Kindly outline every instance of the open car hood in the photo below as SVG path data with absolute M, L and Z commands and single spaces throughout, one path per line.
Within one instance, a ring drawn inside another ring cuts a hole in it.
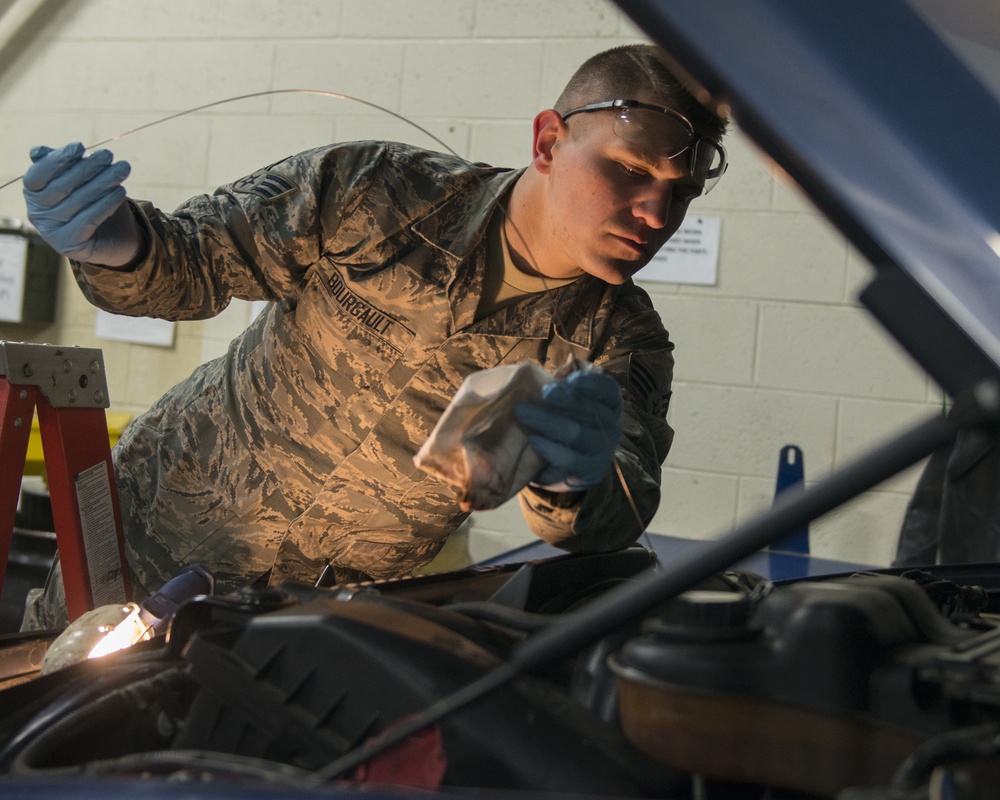
M 619 0 L 618 4 L 708 93 L 707 104 L 727 114 L 795 181 L 877 269 L 877 277 L 860 298 L 917 361 L 954 398 L 983 378 L 996 376 L 1000 360 L 1000 161 L 992 156 L 992 143 L 1000 140 L 1000 103 L 927 23 L 904 0 L 842 0 L 818 3 L 783 0 L 670 0 Z

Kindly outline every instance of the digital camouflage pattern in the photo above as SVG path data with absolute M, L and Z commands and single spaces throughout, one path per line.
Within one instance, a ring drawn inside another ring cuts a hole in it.
M 319 148 L 284 160 L 166 214 L 145 203 L 132 204 L 149 238 L 150 254 L 136 269 L 121 271 L 74 263 L 76 279 L 92 303 L 116 313 L 179 320 L 217 315 L 234 298 L 273 301 L 221 358 L 207 363 L 170 391 L 127 429 L 114 451 L 129 563 L 142 592 L 153 591 L 185 565 L 199 561 L 214 570 L 222 591 L 269 576 L 270 583 L 313 581 L 328 562 L 343 580 L 400 576 L 429 561 L 464 519 L 453 487 L 418 470 L 411 460 L 466 376 L 477 370 L 530 359 L 553 371 L 572 355 L 598 363 L 621 383 L 625 398 L 625 431 L 616 456 L 645 523 L 659 503 L 659 474 L 673 435 L 665 420 L 672 370 L 672 345 L 645 293 L 630 282 L 617 288 L 587 276 L 563 287 L 526 297 L 486 318 L 474 320 L 486 266 L 484 232 L 517 174 L 394 143 L 365 142 Z M 634 541 L 642 531 L 615 473 L 568 508 L 559 508 L 558 497 L 526 488 L 519 497 L 528 524 L 541 538 L 572 552 L 615 550 Z

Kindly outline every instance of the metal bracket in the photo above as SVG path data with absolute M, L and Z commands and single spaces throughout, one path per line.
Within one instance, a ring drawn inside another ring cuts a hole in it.
M 110 404 L 103 354 L 99 348 L 92 348 L 16 342 L 0 342 L 0 377 L 5 376 L 11 385 L 36 386 L 54 408 L 109 408 Z

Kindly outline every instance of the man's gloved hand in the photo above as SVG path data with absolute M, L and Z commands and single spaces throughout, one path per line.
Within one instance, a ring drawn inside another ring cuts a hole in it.
M 554 491 L 581 491 L 599 484 L 611 466 L 616 446 L 622 434 L 622 394 L 616 379 L 598 370 L 576 371 L 562 381 L 543 386 L 541 403 L 520 403 L 515 409 L 515 418 L 526 429 L 531 447 L 549 464 L 532 483 Z
M 113 162 L 113 156 L 108 150 L 101 150 L 85 157 L 83 144 L 73 143 L 57 150 L 46 147 L 33 147 L 30 153 L 33 163 L 23 177 L 23 190 L 29 219 L 47 243 L 58 252 L 74 260 L 115 267 L 127 265 L 139 255 L 142 243 L 138 225 L 129 206 L 125 201 L 126 193 L 121 184 L 131 171 L 126 161 Z

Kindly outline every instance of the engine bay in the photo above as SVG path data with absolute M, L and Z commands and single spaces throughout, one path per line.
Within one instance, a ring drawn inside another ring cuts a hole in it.
M 274 795 L 333 786 L 345 789 L 385 785 L 423 790 L 559 793 L 628 797 L 860 797 L 905 797 L 944 775 L 966 787 L 962 797 L 986 797 L 995 782 L 1000 713 L 997 685 L 1000 643 L 993 592 L 915 570 L 902 575 L 867 573 L 774 584 L 750 573 L 722 572 L 573 654 L 503 682 L 346 771 L 336 765 L 447 699 L 503 670 L 520 641 L 585 609 L 594 597 L 653 568 L 653 556 L 641 547 L 601 556 L 570 556 L 400 580 L 345 586 L 252 588 L 227 596 L 202 596 L 182 606 L 165 634 L 121 652 L 27 679 L 9 676 L 0 697 L 0 770 L 8 781 L 156 779 L 197 785 L 211 798 L 213 787 L 266 785 Z M 15 670 L 16 649 L 4 651 L 8 672 Z

